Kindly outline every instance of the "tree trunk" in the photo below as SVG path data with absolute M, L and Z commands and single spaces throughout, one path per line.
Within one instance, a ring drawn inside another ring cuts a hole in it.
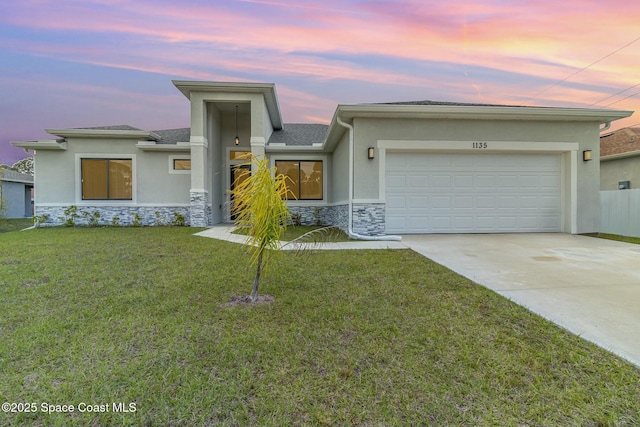
M 257 264 L 257 269 L 253 284 L 252 292 L 250 298 L 252 303 L 255 303 L 258 299 L 258 289 L 262 266 L 262 253 L 260 253 L 258 257 Z

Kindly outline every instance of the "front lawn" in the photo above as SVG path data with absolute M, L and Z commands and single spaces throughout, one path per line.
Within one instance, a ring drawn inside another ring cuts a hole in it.
M 32 218 L 22 218 L 12 219 L 0 218 L 0 233 L 4 232 L 17 231 L 33 226 L 33 222 Z
M 241 245 L 193 236 L 190 228 L 59 228 L 0 234 L 0 400 L 15 404 L 0 414 L 0 426 L 96 426 L 119 425 L 179 426 L 292 426 L 299 425 L 386 426 L 450 425 L 471 426 L 634 426 L 640 424 L 640 369 L 561 329 L 488 290 L 408 250 L 358 251 L 318 251 L 307 257 L 285 252 L 260 290 L 276 297 L 273 303 L 256 306 L 228 305 L 231 296 L 249 293 L 254 271 L 246 268 L 248 257 Z

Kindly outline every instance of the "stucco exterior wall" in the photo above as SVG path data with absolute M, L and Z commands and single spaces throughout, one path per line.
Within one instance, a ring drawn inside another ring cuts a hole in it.
M 379 140 L 442 141 L 498 141 L 528 143 L 534 148 L 537 142 L 562 143 L 579 143 L 579 149 L 571 155 L 563 156 L 564 174 L 563 198 L 566 208 L 565 217 L 570 219 L 572 207 L 577 213 L 573 233 L 587 233 L 599 231 L 599 161 L 583 162 L 582 157 L 582 150 L 592 150 L 593 158 L 597 159 L 599 155 L 599 123 L 591 122 L 565 122 L 543 121 L 422 119 L 388 119 L 354 118 L 354 148 L 355 158 L 354 199 L 366 201 L 384 200 L 385 195 L 380 193 L 380 180 L 384 179 L 380 162 L 382 157 L 377 149 Z M 376 158 L 372 160 L 367 159 L 367 147 L 376 147 Z M 575 190 L 570 187 L 571 173 L 575 173 Z M 573 232 L 570 228 L 565 232 Z M 572 226 L 569 220 L 568 227 Z
M 349 199 L 349 147 L 348 132 L 345 132 L 341 140 L 332 154 L 331 159 L 331 178 L 330 189 L 331 189 L 329 201 L 330 203 L 337 204 L 348 203 Z
M 636 189 L 640 188 L 640 157 L 639 156 L 603 161 L 600 162 L 600 190 L 618 190 L 618 185 L 619 181 L 630 181 L 631 189 Z
M 35 156 L 37 175 L 47 179 L 37 179 L 35 184 L 36 204 L 49 203 L 76 204 L 76 205 L 89 204 L 93 205 L 97 201 L 82 201 L 80 190 L 80 157 L 107 157 L 120 156 L 133 159 L 135 178 L 134 176 L 133 201 L 121 201 L 117 203 L 140 204 L 189 204 L 189 174 L 170 174 L 169 156 L 177 153 L 159 152 L 145 152 L 135 147 L 137 140 L 95 139 L 76 139 L 68 138 L 66 151 L 39 150 Z M 184 153 L 188 158 L 188 153 Z

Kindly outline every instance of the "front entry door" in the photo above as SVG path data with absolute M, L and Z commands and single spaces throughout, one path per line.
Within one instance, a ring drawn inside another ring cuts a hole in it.
M 251 164 L 239 164 L 237 165 L 231 165 L 230 170 L 230 189 L 234 190 L 237 185 L 241 183 L 250 176 L 251 170 Z M 231 194 L 230 199 L 230 220 L 235 220 L 237 216 L 233 214 L 233 194 Z

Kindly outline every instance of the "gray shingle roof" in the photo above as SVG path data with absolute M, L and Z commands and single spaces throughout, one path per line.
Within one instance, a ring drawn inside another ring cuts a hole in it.
M 115 126 L 111 126 L 89 127 L 75 128 L 73 129 L 92 130 L 113 130 L 134 131 L 143 131 L 142 129 L 136 128 L 129 125 L 113 125 Z
M 157 144 L 175 144 L 178 142 L 189 142 L 191 129 L 189 128 L 181 128 L 177 129 L 170 129 L 151 131 L 154 133 L 159 136 L 160 136 L 160 140 L 157 141 Z
M 329 126 L 324 124 L 283 124 L 283 129 L 274 131 L 267 144 L 284 144 L 288 146 L 310 146 L 315 143 L 323 143 L 327 134 Z
M 426 100 L 420 100 L 416 101 L 407 101 L 395 102 L 375 103 L 375 105 L 420 105 L 443 106 L 474 106 L 497 107 L 521 107 L 516 105 L 492 104 L 469 103 L 453 102 L 449 102 Z

